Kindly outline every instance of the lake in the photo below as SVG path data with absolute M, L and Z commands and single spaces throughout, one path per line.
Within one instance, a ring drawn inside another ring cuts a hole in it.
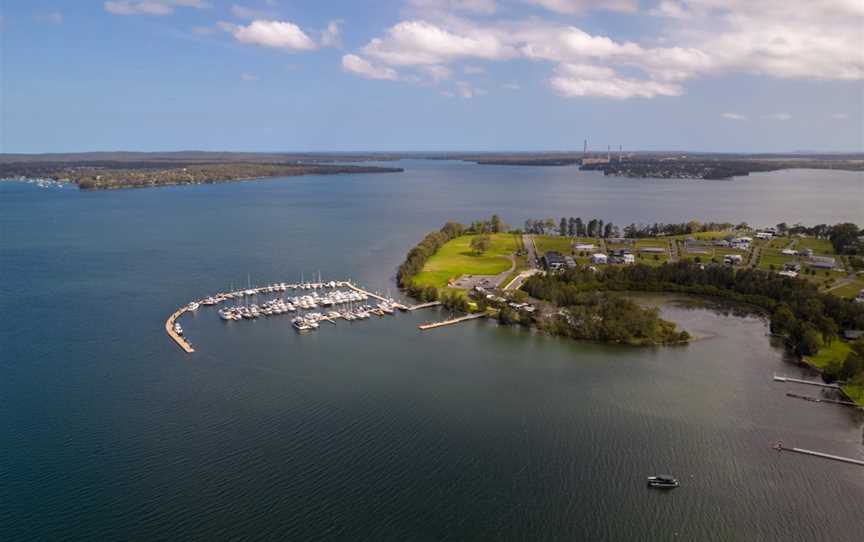
M 759 224 L 861 222 L 864 181 L 860 173 L 800 170 L 758 174 L 729 181 L 615 179 L 569 167 L 480 166 L 457 161 L 400 161 L 406 173 L 293 178 L 154 189 L 82 192 L 72 188 L 44 189 L 18 182 L 0 182 L 0 432 L 0 533 L 7 540 L 558 540 L 859 540 L 864 528 L 864 468 L 771 450 L 774 442 L 864 459 L 864 416 L 850 409 L 785 397 L 787 391 L 818 396 L 818 389 L 772 382 L 772 373 L 814 378 L 771 342 L 764 319 L 725 308 L 664 300 L 662 314 L 703 339 L 673 348 L 632 348 L 568 341 L 482 321 L 421 333 L 416 324 L 445 316 L 436 309 L 331 326 L 300 336 L 285 316 L 225 324 L 209 307 L 181 320 L 198 352 L 187 356 L 165 335 L 164 321 L 180 304 L 231 287 L 312 277 L 345 278 L 395 296 L 394 270 L 414 243 L 449 219 L 468 221 L 497 213 L 514 226 L 529 218 L 592 216 L 619 224 L 700 219 Z M 683 487 L 667 493 L 646 489 L 645 476 L 663 472 L 678 475 Z

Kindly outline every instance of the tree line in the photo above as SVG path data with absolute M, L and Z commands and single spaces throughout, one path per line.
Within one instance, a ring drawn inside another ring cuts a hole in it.
M 522 286 L 531 296 L 564 306 L 576 304 L 584 292 L 601 290 L 612 291 L 626 291 L 630 290 L 679 292 L 720 297 L 761 307 L 770 314 L 772 331 L 785 338 L 788 346 L 801 355 L 814 355 L 822 345 L 835 340 L 840 329 L 864 329 L 864 306 L 821 292 L 811 283 L 756 269 L 734 269 L 728 266 L 710 265 L 705 267 L 687 260 L 654 267 L 639 264 L 625 267 L 611 267 L 596 271 L 581 266 L 555 275 L 543 276 L 535 275 Z

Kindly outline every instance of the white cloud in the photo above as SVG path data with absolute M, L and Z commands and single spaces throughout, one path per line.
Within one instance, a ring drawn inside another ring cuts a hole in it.
M 511 83 L 506 83 L 501 87 L 507 90 L 516 91 L 521 89 L 521 85 L 517 83 L 513 82 L 509 82 Z
M 677 96 L 683 94 L 683 89 L 676 84 L 647 79 L 643 80 L 622 77 L 610 68 L 586 65 L 563 64 L 556 71 L 556 75 L 549 80 L 550 86 L 561 95 L 565 97 L 595 97 L 615 99 L 646 98 L 653 98 L 659 96 Z
M 487 92 L 484 90 L 476 87 L 469 82 L 465 81 L 457 81 L 456 84 L 456 92 L 461 98 L 466 99 L 470 99 L 479 96 L 485 95 Z
M 485 73 L 485 68 L 478 66 L 473 66 L 469 65 L 463 67 L 463 72 L 467 75 L 477 75 Z
M 424 66 L 447 66 L 466 61 L 504 61 L 518 59 L 551 64 L 555 72 L 550 82 L 555 90 L 566 96 L 604 96 L 612 98 L 671 96 L 683 94 L 683 82 L 697 78 L 742 73 L 778 78 L 837 80 L 864 80 L 861 30 L 864 26 L 864 3 L 859 0 L 802 0 L 791 6 L 789 0 L 660 0 L 649 13 L 658 17 L 659 30 L 636 41 L 617 39 L 612 35 L 592 34 L 578 27 L 539 17 L 516 20 L 496 20 L 489 17 L 463 16 L 465 5 L 454 0 L 413 0 L 414 17 L 397 23 L 362 47 L 356 55 L 380 69 L 387 68 L 424 72 Z M 636 0 L 524 0 L 560 13 L 579 13 L 589 9 L 610 9 L 627 12 L 636 9 Z
M 332 47 L 341 48 L 342 45 L 341 40 L 341 30 L 340 26 L 344 23 L 340 20 L 336 20 L 328 23 L 327 28 L 322 32 L 320 42 L 323 47 Z
M 430 66 L 425 66 L 422 68 L 425 73 L 429 75 L 434 82 L 439 82 L 450 78 L 452 74 L 451 70 L 445 66 L 437 65 Z
M 53 24 L 62 24 L 64 19 L 62 13 L 58 12 L 50 12 L 52 13 L 38 14 L 33 17 L 39 22 Z
M 848 117 L 848 115 L 844 113 L 834 113 L 830 115 L 830 118 L 834 120 L 846 120 Z
M 242 81 L 251 82 L 258 81 L 259 77 L 257 75 L 250 73 L 242 73 L 240 77 Z
M 728 112 L 721 113 L 721 117 L 728 120 L 739 121 L 747 121 L 748 117 L 744 115 L 738 113 Z
M 627 13 L 633 13 L 638 11 L 639 5 L 638 0 L 528 0 L 529 3 L 536 5 L 557 13 L 570 14 L 582 13 L 586 11 L 596 9 Z
M 114 1 L 106 1 L 103 5 L 105 10 L 115 15 L 157 15 L 157 16 L 173 14 L 176 7 L 188 7 L 198 9 L 205 9 L 211 6 L 207 0 L 116 0 Z
M 779 121 L 787 121 L 792 119 L 792 115 L 788 113 L 782 112 L 780 113 L 776 113 L 762 116 L 763 119 Z
M 193 34 L 201 36 L 211 35 L 215 32 L 215 28 L 204 26 L 196 26 L 191 29 Z
M 394 69 L 384 66 L 375 66 L 365 59 L 353 54 L 349 54 L 342 57 L 342 66 L 345 71 L 355 74 L 368 79 L 391 80 L 395 81 L 400 79 L 399 75 Z
M 365 54 L 387 64 L 398 66 L 427 65 L 442 64 L 460 58 L 501 59 L 516 56 L 516 51 L 512 47 L 505 45 L 495 33 L 483 31 L 458 33 L 429 22 L 420 20 L 412 20 L 399 23 L 388 30 L 385 38 L 375 38 L 362 49 Z
M 317 49 L 317 45 L 303 30 L 293 23 L 285 21 L 276 21 L 256 20 L 245 26 L 226 23 L 219 23 L 222 28 L 233 35 L 236 40 L 245 43 L 291 51 L 304 51 Z

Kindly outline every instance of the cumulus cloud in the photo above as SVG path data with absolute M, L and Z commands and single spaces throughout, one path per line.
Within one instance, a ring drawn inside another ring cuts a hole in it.
M 728 120 L 739 121 L 747 121 L 748 117 L 744 115 L 738 113 L 728 112 L 721 113 L 721 117 Z
M 376 66 L 365 59 L 353 54 L 349 54 L 342 57 L 342 66 L 345 71 L 368 79 L 389 80 L 395 81 L 400 79 L 398 73 L 392 68 L 384 66 Z
M 466 61 L 504 61 L 519 59 L 551 64 L 554 73 L 549 82 L 558 93 L 567 96 L 603 96 L 616 99 L 681 95 L 686 81 L 702 77 L 744 73 L 776 78 L 836 80 L 864 80 L 864 57 L 861 53 L 864 3 L 859 0 L 816 0 L 795 2 L 791 8 L 789 0 L 660 0 L 648 13 L 657 17 L 658 33 L 635 41 L 602 34 L 593 34 L 580 27 L 538 17 L 516 20 L 494 20 L 486 13 L 480 18 L 476 4 L 470 14 L 468 4 L 454 0 L 412 0 L 413 16 L 394 25 L 359 49 L 354 56 L 378 68 L 420 73 L 430 66 L 447 66 Z M 581 13 L 590 8 L 630 12 L 637 8 L 637 0 L 522 0 L 559 13 Z
M 556 75 L 549 80 L 551 87 L 561 95 L 567 97 L 595 97 L 615 99 L 644 98 L 653 98 L 657 96 L 677 96 L 683 93 L 683 89 L 676 84 L 647 79 L 636 79 L 619 76 L 615 71 L 609 68 L 590 65 L 574 64 L 565 64 L 556 69 Z
M 115 15 L 121 15 L 125 16 L 134 15 L 153 15 L 160 16 L 173 14 L 176 7 L 188 7 L 198 9 L 204 9 L 210 7 L 209 1 L 204 0 L 117 0 L 113 1 L 106 1 L 103 5 L 105 10 Z
M 626 13 L 633 13 L 638 11 L 639 5 L 638 0 L 528 0 L 529 3 L 536 5 L 557 13 L 570 14 L 575 14 L 594 9 L 598 9 Z
M 317 44 L 299 27 L 292 22 L 274 20 L 270 21 L 264 20 L 256 20 L 245 26 L 226 23 L 220 23 L 221 27 L 232 35 L 239 42 L 289 51 L 305 51 L 317 49 Z

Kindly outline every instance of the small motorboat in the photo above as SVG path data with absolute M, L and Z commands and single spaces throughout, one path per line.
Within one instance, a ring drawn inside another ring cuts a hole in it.
M 663 474 L 659 474 L 661 475 L 649 476 L 647 480 L 649 487 L 665 489 L 677 488 L 679 485 L 678 479 L 671 475 Z

